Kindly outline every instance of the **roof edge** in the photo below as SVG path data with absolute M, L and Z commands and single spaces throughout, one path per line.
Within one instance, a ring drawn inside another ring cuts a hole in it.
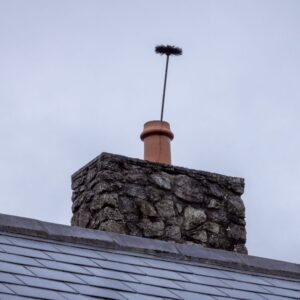
M 158 254 L 162 257 L 174 257 L 182 260 L 191 261 L 195 261 L 246 271 L 253 271 L 269 275 L 275 275 L 296 278 L 300 278 L 300 264 L 291 263 L 272 259 L 264 258 L 217 249 L 207 248 L 200 245 L 195 245 L 179 244 L 163 241 L 108 232 L 58 224 L 27 218 L 4 214 L 0 214 L 0 232 L 18 234 L 38 238 L 44 238 L 56 241 L 66 242 L 95 247 L 104 247 L 109 249 L 128 250 L 139 253 Z

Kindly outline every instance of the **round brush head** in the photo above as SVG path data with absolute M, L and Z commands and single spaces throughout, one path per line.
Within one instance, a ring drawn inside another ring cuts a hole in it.
M 169 55 L 167 56 L 173 55 L 177 56 L 182 55 L 182 50 L 181 48 L 169 45 L 159 45 L 155 47 L 155 52 L 158 54 L 165 55 Z

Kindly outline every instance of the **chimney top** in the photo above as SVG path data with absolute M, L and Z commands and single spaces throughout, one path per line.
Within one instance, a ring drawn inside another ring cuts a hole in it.
M 171 164 L 171 147 L 170 143 L 174 136 L 174 135 L 170 129 L 170 126 L 168 122 L 155 120 L 153 121 L 149 121 L 144 124 L 144 129 L 140 136 L 142 141 L 144 141 L 144 159 L 149 161 L 168 164 Z

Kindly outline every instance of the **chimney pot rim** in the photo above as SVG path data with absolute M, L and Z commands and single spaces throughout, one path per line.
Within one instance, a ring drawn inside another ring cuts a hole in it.
M 151 121 L 146 121 L 148 122 L 144 123 L 144 127 L 148 126 L 152 124 L 157 124 L 155 125 L 161 124 L 161 125 L 170 127 L 170 123 L 166 121 L 156 120 L 149 120 Z
M 151 135 L 160 135 L 168 137 L 171 140 L 173 140 L 174 136 L 173 132 L 170 129 L 170 125 L 168 122 L 164 121 L 156 120 L 152 120 L 154 121 L 149 121 L 144 124 L 144 129 L 140 136 L 141 140 L 143 140 L 147 137 Z

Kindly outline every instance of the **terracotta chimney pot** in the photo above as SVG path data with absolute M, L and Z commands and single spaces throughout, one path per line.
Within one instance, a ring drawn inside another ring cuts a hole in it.
M 146 160 L 160 163 L 171 164 L 171 141 L 174 137 L 174 134 L 171 132 L 169 123 L 164 121 L 149 121 L 144 124 L 144 129 L 140 136 L 142 141 L 144 141 L 144 159 Z

